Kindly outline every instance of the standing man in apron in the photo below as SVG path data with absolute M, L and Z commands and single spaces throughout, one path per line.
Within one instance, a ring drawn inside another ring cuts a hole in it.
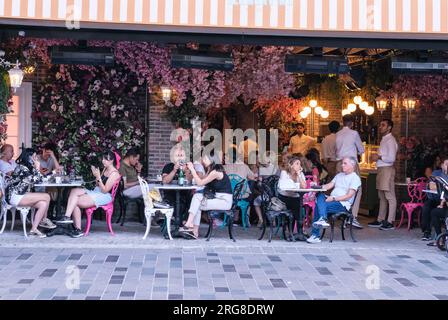
M 369 227 L 376 227 L 381 229 L 379 230 L 393 230 L 396 213 L 397 202 L 395 192 L 395 170 L 394 165 L 398 148 L 397 141 L 391 132 L 393 127 L 393 121 L 389 119 L 385 119 L 380 122 L 379 130 L 382 137 L 378 154 L 376 155 L 372 155 L 372 160 L 376 161 L 377 171 L 376 185 L 380 202 L 378 220 L 368 224 Z M 388 218 L 386 222 L 387 207 L 388 209 Z

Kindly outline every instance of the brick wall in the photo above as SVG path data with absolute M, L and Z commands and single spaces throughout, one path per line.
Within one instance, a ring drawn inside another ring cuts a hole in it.
M 148 169 L 149 176 L 154 176 L 161 173 L 164 165 L 170 161 L 170 150 L 175 143 L 170 141 L 170 134 L 175 127 L 169 120 L 165 118 L 165 109 L 164 104 L 152 99 L 149 109 L 149 120 L 148 131 L 149 135 L 148 144 L 148 155 L 149 171 Z

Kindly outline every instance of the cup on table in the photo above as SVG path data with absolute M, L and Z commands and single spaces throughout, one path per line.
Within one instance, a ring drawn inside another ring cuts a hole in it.
M 57 176 L 56 178 L 55 176 L 55 183 L 59 184 L 62 183 L 62 177 L 61 176 Z
M 158 182 L 162 181 L 162 175 L 158 174 L 160 175 L 157 175 L 156 179 L 157 177 L 157 181 L 160 181 Z

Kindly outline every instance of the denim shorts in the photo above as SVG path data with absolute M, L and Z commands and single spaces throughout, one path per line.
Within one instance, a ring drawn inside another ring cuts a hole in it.
M 108 204 L 111 202 L 112 202 L 112 197 L 110 193 L 102 193 L 98 186 L 93 190 L 87 190 L 86 193 L 87 194 L 93 199 L 97 208 Z

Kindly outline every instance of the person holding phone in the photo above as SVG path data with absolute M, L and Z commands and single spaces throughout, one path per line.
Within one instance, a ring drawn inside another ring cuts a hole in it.
M 47 193 L 35 192 L 31 192 L 32 185 L 42 181 L 43 176 L 40 172 L 40 164 L 33 149 L 27 148 L 21 154 L 17 161 L 17 165 L 10 175 L 5 175 L 5 185 L 6 201 L 11 205 L 17 207 L 32 207 L 37 209 L 32 224 L 30 235 L 36 237 L 43 238 L 47 235 L 38 230 L 38 227 L 50 229 L 57 228 L 47 217 L 48 209 L 50 201 L 50 197 Z
M 55 169 L 57 173 L 62 171 L 62 169 L 58 161 L 58 156 L 56 144 L 52 143 L 47 143 L 43 146 L 41 154 L 38 156 L 38 160 L 40 164 L 40 173 L 44 175 L 48 175 L 52 173 Z
M 119 155 L 111 151 L 106 151 L 102 157 L 102 163 L 104 168 L 101 172 L 99 168 L 92 165 L 91 168 L 92 173 L 96 180 L 96 186 L 94 190 L 90 190 L 83 188 L 75 188 L 71 190 L 67 205 L 65 215 L 56 223 L 61 224 L 69 224 L 74 223 L 75 228 L 72 232 L 71 236 L 75 238 L 83 236 L 83 232 L 81 230 L 81 209 L 103 206 L 111 202 L 112 198 L 111 192 L 114 184 L 122 177 L 116 167 L 119 162 Z

